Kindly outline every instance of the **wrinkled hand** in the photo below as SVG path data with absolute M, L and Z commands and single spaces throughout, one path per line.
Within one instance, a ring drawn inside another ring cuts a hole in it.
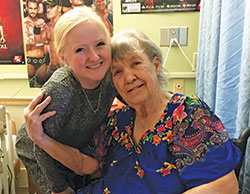
M 45 91 L 41 91 L 38 96 L 33 99 L 30 103 L 24 110 L 24 116 L 26 125 L 26 129 L 28 134 L 32 141 L 33 141 L 37 144 L 38 144 L 43 141 L 45 135 L 44 130 L 42 124 L 43 121 L 52 116 L 56 113 L 56 111 L 52 111 L 42 114 L 41 113 L 46 106 L 51 102 L 51 97 L 47 97 L 42 103 L 41 101 L 45 93 Z

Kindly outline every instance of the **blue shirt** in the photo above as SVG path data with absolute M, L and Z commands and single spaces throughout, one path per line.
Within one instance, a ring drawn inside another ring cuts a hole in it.
M 102 178 L 88 186 L 78 193 L 111 194 L 179 194 L 193 187 L 207 183 L 217 179 L 231 172 L 237 165 L 241 156 L 240 150 L 231 142 L 223 125 L 219 119 L 204 102 L 196 97 L 191 97 L 175 94 L 170 100 L 161 116 L 155 126 L 145 132 L 142 136 L 137 145 L 133 141 L 132 136 L 135 118 L 135 111 L 130 107 L 117 110 L 111 116 L 108 125 L 108 130 L 110 134 L 107 155 L 102 170 Z

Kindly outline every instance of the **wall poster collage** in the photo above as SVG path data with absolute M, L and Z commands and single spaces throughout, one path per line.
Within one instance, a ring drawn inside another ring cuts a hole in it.
M 22 26 L 21 9 L 20 0 L 0 0 L 0 64 L 3 65 L 16 65 L 25 64 L 24 50 L 23 35 Z
M 49 78 L 55 70 L 62 66 L 62 65 L 54 47 L 54 43 L 53 30 L 54 26 L 62 14 L 78 6 L 85 6 L 92 7 L 105 23 L 112 37 L 113 29 L 113 0 L 1 0 L 0 5 L 1 9 L 0 14 L 0 65 L 8 64 L 10 65 L 23 64 L 27 64 L 28 75 L 30 87 L 41 87 Z M 121 14 L 140 13 L 154 13 L 163 12 L 186 11 L 200 11 L 200 0 L 121 0 Z M 26 47 L 26 56 L 24 56 L 24 50 Z M 19 6 L 23 5 L 23 9 Z
M 122 14 L 129 14 L 134 13 L 132 14 L 146 13 L 150 13 L 169 12 L 175 12 L 194 11 L 199 11 L 200 9 L 200 1 L 202 0 L 121 0 L 121 10 Z
M 49 78 L 55 70 L 63 66 L 56 51 L 54 47 L 54 43 L 53 30 L 56 23 L 62 14 L 78 6 L 85 6 L 92 7 L 96 12 L 102 19 L 106 25 L 112 36 L 113 29 L 113 21 L 112 0 L 22 0 L 24 7 L 24 24 L 26 51 L 28 74 L 29 79 L 30 83 L 30 87 L 41 87 Z

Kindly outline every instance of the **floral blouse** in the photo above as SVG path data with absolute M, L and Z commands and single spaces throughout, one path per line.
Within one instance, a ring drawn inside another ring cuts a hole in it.
M 145 132 L 140 139 L 137 145 L 133 141 L 132 136 L 135 118 L 135 111 L 130 107 L 126 107 L 115 111 L 110 117 L 108 125 L 108 130 L 110 134 L 105 161 L 102 168 L 102 178 L 88 186 L 78 193 L 110 194 L 179 194 L 193 187 L 208 183 L 225 175 L 233 170 L 239 162 L 241 155 L 240 151 L 229 139 L 226 131 L 223 125 L 219 119 L 203 101 L 194 96 L 190 97 L 178 94 L 174 94 L 155 126 Z

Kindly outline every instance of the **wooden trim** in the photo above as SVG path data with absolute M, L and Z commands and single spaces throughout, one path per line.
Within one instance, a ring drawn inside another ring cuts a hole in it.
M 18 98 L 14 97 L 16 98 L 0 97 L 0 104 L 6 106 L 26 106 L 31 102 L 32 98 L 33 97 Z
M 168 72 L 167 75 L 169 79 L 182 78 L 196 78 L 196 72 Z
M 14 80 L 18 80 L 20 79 L 24 80 L 28 80 L 28 78 L 27 74 L 23 73 L 6 73 L 4 74 L 0 74 L 0 80 L 12 80 L 10 79 Z

